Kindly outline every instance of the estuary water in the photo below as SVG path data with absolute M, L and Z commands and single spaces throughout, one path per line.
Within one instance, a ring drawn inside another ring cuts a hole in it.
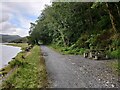
M 19 47 L 11 46 L 5 45 L 0 43 L 0 69 L 6 66 L 7 64 L 8 66 L 8 62 L 12 60 L 12 58 L 16 56 L 21 50 L 21 48 Z

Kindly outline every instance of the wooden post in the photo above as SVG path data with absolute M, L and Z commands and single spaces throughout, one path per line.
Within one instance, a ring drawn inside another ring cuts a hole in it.
M 98 60 L 98 56 L 94 56 L 96 57 L 93 59 Z
M 108 55 L 106 55 L 105 58 L 108 59 Z
M 92 58 L 92 52 L 90 52 L 90 58 Z
M 84 58 L 86 58 L 86 53 L 84 53 Z
M 88 57 L 88 53 L 84 53 L 84 57 L 87 58 Z

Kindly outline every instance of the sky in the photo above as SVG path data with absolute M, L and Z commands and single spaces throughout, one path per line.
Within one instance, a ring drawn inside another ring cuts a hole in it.
M 35 22 L 35 21 L 39 15 L 40 15 L 42 11 L 45 7 L 45 4 L 50 5 L 51 5 L 51 1 L 49 0 L 1 0 L 0 3 L 0 14 L 1 12 L 0 17 L 0 34 L 16 35 L 18 35 L 22 37 L 30 35 L 28 34 L 30 26 L 30 22 Z

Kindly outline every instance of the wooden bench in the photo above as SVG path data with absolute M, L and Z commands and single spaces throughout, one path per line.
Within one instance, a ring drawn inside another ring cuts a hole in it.
M 96 49 L 98 50 L 92 49 L 94 50 L 88 50 L 88 51 L 84 53 L 84 57 L 87 58 L 88 56 L 88 58 L 97 60 L 100 59 L 108 59 L 108 56 L 106 54 L 104 49 Z

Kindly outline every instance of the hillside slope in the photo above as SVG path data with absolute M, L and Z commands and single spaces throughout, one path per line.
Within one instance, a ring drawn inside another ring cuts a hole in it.
M 9 42 L 14 40 L 22 38 L 18 35 L 6 35 L 0 34 L 0 39 L 1 41 L 0 42 Z

